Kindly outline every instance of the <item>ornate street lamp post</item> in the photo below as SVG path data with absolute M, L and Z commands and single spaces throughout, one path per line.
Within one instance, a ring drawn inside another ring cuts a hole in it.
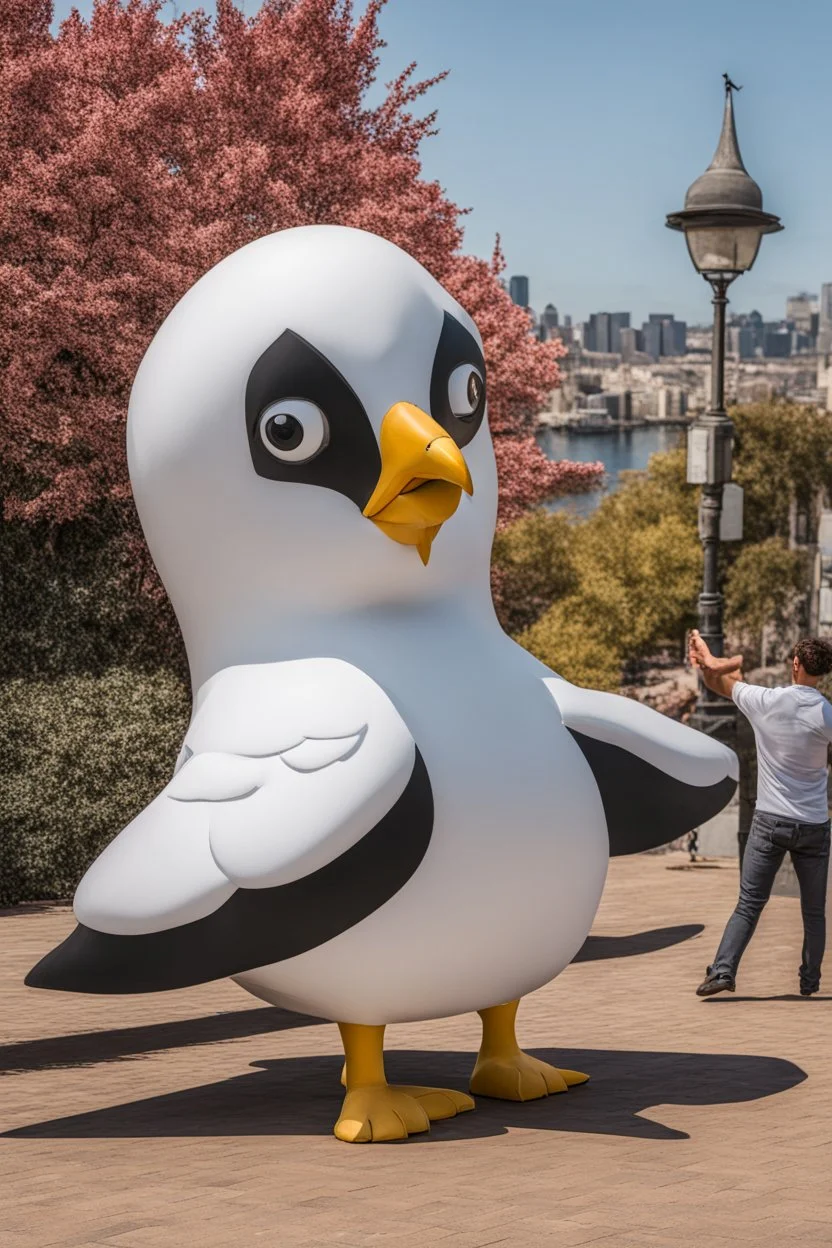
M 687 480 L 702 486 L 700 530 L 704 556 L 703 586 L 699 599 L 699 630 L 715 654 L 723 654 L 723 597 L 719 591 L 718 554 L 720 538 L 737 538 L 741 533 L 724 531 L 723 518 L 724 487 L 731 481 L 733 426 L 724 408 L 725 319 L 728 285 L 753 266 L 763 234 L 782 230 L 779 218 L 762 210 L 762 191 L 744 168 L 738 145 L 733 110 L 733 92 L 738 89 L 725 73 L 725 102 L 723 124 L 718 146 L 710 166 L 687 190 L 684 210 L 667 215 L 667 227 L 684 232 L 692 263 L 713 288 L 713 329 L 711 406 L 688 429 Z M 709 692 L 701 683 L 693 725 L 704 731 L 721 735 L 732 730 L 734 705 Z

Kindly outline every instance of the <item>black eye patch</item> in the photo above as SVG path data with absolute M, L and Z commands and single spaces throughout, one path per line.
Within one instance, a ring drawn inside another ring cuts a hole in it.
M 482 422 L 486 401 L 486 375 L 485 362 L 479 345 L 466 328 L 446 311 L 434 359 L 430 389 L 431 415 L 454 439 L 459 447 L 463 447 L 473 439 Z M 464 364 L 470 364 L 478 370 L 483 382 L 476 394 L 477 401 L 474 410 L 462 419 L 455 414 L 451 406 L 449 390 L 449 381 L 455 369 Z
M 373 492 L 381 470 L 380 454 L 373 429 L 361 402 L 340 372 L 317 350 L 293 331 L 287 330 L 263 352 L 252 369 L 246 386 L 245 403 L 246 427 L 254 471 L 262 477 L 277 481 L 293 481 L 332 489 L 349 498 L 362 510 Z M 328 445 L 313 459 L 297 464 L 281 461 L 270 453 L 263 444 L 259 428 L 261 415 L 270 404 L 289 398 L 309 400 L 321 409 L 329 425 Z

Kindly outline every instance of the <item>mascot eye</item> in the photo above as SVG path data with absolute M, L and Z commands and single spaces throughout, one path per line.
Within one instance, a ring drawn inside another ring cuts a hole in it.
M 285 399 L 268 405 L 259 417 L 260 437 L 267 450 L 280 461 L 297 464 L 305 463 L 316 457 L 326 446 L 329 440 L 329 426 L 323 411 L 310 401 L 301 399 Z
M 484 381 L 478 369 L 471 364 L 463 364 L 454 369 L 449 378 L 448 389 L 450 406 L 454 416 L 462 420 L 472 420 L 480 411 L 484 401 L 485 389 Z

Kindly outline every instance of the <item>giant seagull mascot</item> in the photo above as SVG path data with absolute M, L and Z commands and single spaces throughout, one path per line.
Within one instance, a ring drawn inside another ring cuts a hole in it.
M 475 1094 L 521 1101 L 565 1090 L 588 1076 L 556 1068 L 521 1052 L 513 1029 L 518 1000 L 560 974 L 581 947 L 596 913 L 610 857 L 667 842 L 721 810 L 735 789 L 736 760 L 731 750 L 626 698 L 577 688 L 555 675 L 501 632 L 492 604 L 488 571 L 498 498 L 495 463 L 487 419 L 487 376 L 477 326 L 451 296 L 407 253 L 368 232 L 313 225 L 279 232 L 241 248 L 198 281 L 165 321 L 140 366 L 129 403 L 128 448 L 131 479 L 144 531 L 184 634 L 195 693 L 192 718 L 170 783 L 104 850 L 77 887 L 75 931 L 31 971 L 26 983 L 43 988 L 110 994 L 176 989 L 227 976 L 265 1002 L 337 1021 L 344 1043 L 346 1097 L 334 1133 L 348 1142 L 401 1138 L 474 1105 L 461 1091 L 387 1085 L 383 1061 L 384 1025 L 479 1011 L 483 1044 L 469 1085 Z

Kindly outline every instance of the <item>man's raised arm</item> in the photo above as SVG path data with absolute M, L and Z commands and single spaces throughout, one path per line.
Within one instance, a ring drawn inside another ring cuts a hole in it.
M 697 630 L 691 630 L 689 644 L 689 656 L 692 665 L 700 669 L 706 687 L 717 694 L 730 699 L 734 685 L 741 680 L 741 672 L 743 656 L 739 655 L 720 659 L 713 656 L 708 646 Z

